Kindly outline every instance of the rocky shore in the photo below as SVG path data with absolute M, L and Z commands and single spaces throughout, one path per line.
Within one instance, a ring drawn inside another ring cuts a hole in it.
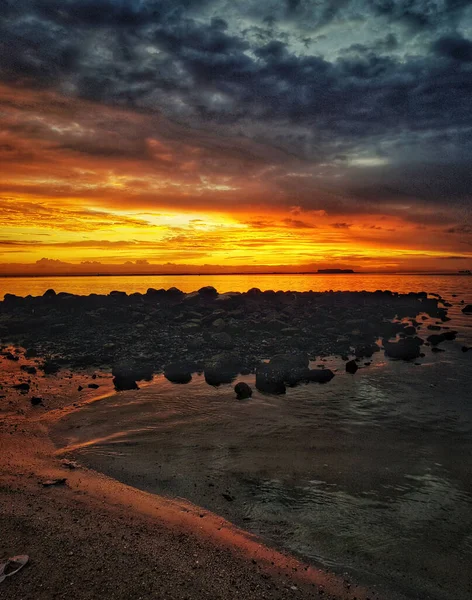
M 430 318 L 437 320 L 431 329 L 447 329 L 447 304 L 441 298 L 428 296 L 426 292 L 400 294 L 388 291 L 366 292 L 293 292 L 250 290 L 245 293 L 218 294 L 216 289 L 207 286 L 188 295 L 175 288 L 164 290 L 149 289 L 145 294 L 114 291 L 107 295 L 78 296 L 49 290 L 39 297 L 20 297 L 8 294 L 0 304 L 0 340 L 4 345 L 2 354 L 15 361 L 15 353 L 5 349 L 6 344 L 24 348 L 26 358 L 37 357 L 38 368 L 50 375 L 64 368 L 98 368 L 113 373 L 115 389 L 137 389 L 139 380 L 150 380 L 154 374 L 163 372 L 168 379 L 176 383 L 188 383 L 194 372 L 204 372 L 207 383 L 214 385 L 231 382 L 240 373 L 256 373 L 256 386 L 260 391 L 283 394 L 286 386 L 304 382 L 328 383 L 335 374 L 328 369 L 310 367 L 310 362 L 332 354 L 343 357 L 348 372 L 355 373 L 358 362 L 367 359 L 382 348 L 392 358 L 412 360 L 421 356 L 424 343 L 436 347 L 444 340 L 454 339 L 455 332 L 430 333 L 423 322 Z

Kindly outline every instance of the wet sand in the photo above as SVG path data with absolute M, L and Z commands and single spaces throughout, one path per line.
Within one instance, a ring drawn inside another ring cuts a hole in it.
M 348 580 L 303 564 L 295 559 L 265 547 L 258 540 L 219 517 L 183 501 L 172 501 L 134 489 L 83 467 L 70 469 L 56 451 L 48 435 L 49 428 L 69 411 L 79 409 L 82 404 L 112 391 L 112 383 L 109 375 L 93 379 L 87 374 L 36 377 L 35 394 L 47 396 L 44 407 L 30 405 L 29 396 L 10 390 L 9 384 L 16 379 L 19 366 L 3 359 L 1 364 L 3 389 L 0 393 L 0 443 L 0 552 L 3 558 L 22 553 L 30 555 L 30 563 L 20 572 L 2 583 L 0 591 L 4 599 L 104 598 L 311 598 L 376 599 L 378 594 L 358 587 Z M 42 487 L 45 480 L 66 477 L 65 485 Z M 87 389 L 85 397 L 76 390 L 79 382 Z M 86 385 L 92 381 L 100 386 L 99 390 L 89 390 Z

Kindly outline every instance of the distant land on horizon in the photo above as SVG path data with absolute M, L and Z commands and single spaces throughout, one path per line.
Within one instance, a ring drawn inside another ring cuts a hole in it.
M 356 271 L 349 269 L 322 269 L 315 271 L 270 271 L 262 272 L 258 271 L 248 272 L 244 271 L 224 272 L 121 272 L 93 273 L 81 272 L 77 273 L 67 272 L 21 273 L 0 273 L 0 278 L 49 278 L 56 277 L 60 278 L 77 277 L 178 277 L 193 276 L 197 277 L 234 276 L 262 276 L 279 275 L 283 276 L 306 275 L 320 276 L 327 275 L 424 275 L 459 276 L 468 275 L 471 273 L 456 271 Z

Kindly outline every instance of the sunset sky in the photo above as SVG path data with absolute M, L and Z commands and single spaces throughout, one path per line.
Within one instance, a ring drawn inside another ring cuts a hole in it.
M 452 270 L 472 268 L 472 2 L 462 0 L 2 0 L 0 8 L 0 273 L 75 271 L 244 270 L 349 267 L 359 270 Z

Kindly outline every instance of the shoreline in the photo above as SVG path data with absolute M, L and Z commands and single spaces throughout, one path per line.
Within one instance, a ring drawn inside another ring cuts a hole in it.
M 158 583 L 162 598 L 227 598 L 238 597 L 299 598 L 374 599 L 378 596 L 338 576 L 303 563 L 295 558 L 268 548 L 252 535 L 233 526 L 223 518 L 205 510 L 205 519 L 201 518 L 202 509 L 186 501 L 171 500 L 138 490 L 82 466 L 72 470 L 63 465 L 49 435 L 49 428 L 70 410 L 79 410 L 74 393 L 66 398 L 59 392 L 51 401 L 51 409 L 39 413 L 37 408 L 21 408 L 21 395 L 13 398 L 10 413 L 2 419 L 0 431 L 0 450 L 3 457 L 0 480 L 0 515 L 2 535 L 1 552 L 10 555 L 26 551 L 30 556 L 30 565 L 19 574 L 2 584 L 2 598 L 36 598 L 67 597 L 64 590 L 73 585 L 75 598 L 91 598 L 101 590 L 113 590 L 119 578 L 121 587 L 108 597 L 128 598 L 138 583 L 130 572 L 129 580 L 116 572 L 116 563 L 126 564 L 130 559 L 130 549 L 139 555 L 129 567 L 146 565 L 150 570 L 140 573 L 146 584 Z M 99 576 L 90 582 L 91 588 L 77 588 L 88 567 L 96 568 L 98 555 Z M 67 477 L 66 485 L 43 488 L 40 481 Z M 161 568 L 179 578 L 178 584 L 168 578 L 165 583 L 153 573 Z M 95 535 L 98 527 L 117 539 L 111 542 Z M 148 548 L 158 543 L 161 551 L 158 555 L 150 555 Z M 52 567 L 56 571 L 52 581 L 43 577 Z M 81 546 L 100 551 L 99 555 L 82 551 Z M 91 396 L 84 403 L 98 401 L 105 396 Z M 64 554 L 64 546 L 77 547 Z M 141 598 L 154 596 L 147 590 Z M 113 547 L 112 555 L 108 551 L 108 542 Z M 213 577 L 219 578 L 216 591 Z M 199 589 L 198 595 L 193 592 L 195 583 Z M 133 538 L 139 530 L 139 541 Z M 114 393 L 110 388 L 105 397 Z M 169 551 L 163 555 L 164 545 Z
M 193 372 L 203 373 L 208 385 L 232 382 L 238 374 L 256 373 L 256 389 L 266 393 L 285 393 L 285 387 L 306 381 L 326 383 L 336 374 L 324 366 L 325 356 L 336 355 L 348 365 L 360 364 L 380 350 L 379 337 L 388 356 L 410 360 L 423 356 L 425 349 L 455 338 L 455 332 L 448 329 L 447 304 L 438 296 L 431 298 L 425 292 L 405 294 L 386 292 L 262 292 L 256 289 L 240 294 L 219 294 L 210 286 L 186 295 L 175 288 L 128 295 L 120 291 L 105 295 L 77 296 L 50 291 L 43 296 L 24 298 L 10 296 L 0 303 L 1 364 L 8 379 L 0 385 L 0 452 L 3 459 L 0 471 L 0 528 L 4 540 L 0 552 L 8 556 L 27 552 L 32 564 L 2 586 L 7 598 L 67 598 L 70 584 L 78 600 L 104 595 L 111 598 L 155 597 L 154 583 L 159 582 L 160 597 L 170 598 L 331 598 L 341 600 L 376 600 L 378 595 L 339 576 L 263 545 L 257 538 L 209 511 L 185 501 L 172 500 L 142 491 L 85 467 L 71 470 L 61 459 L 48 433 L 53 423 L 75 410 L 113 394 L 113 389 L 136 389 L 138 381 L 150 381 L 159 372 L 172 382 L 191 381 Z M 434 344 L 417 336 L 429 333 L 424 313 L 437 320 Z M 66 477 L 66 485 L 42 487 L 42 480 Z M 320 365 L 311 370 L 307 364 L 319 356 Z M 147 587 L 142 596 L 136 593 L 144 581 Z M 92 588 L 81 589 L 83 578 Z M 34 407 L 27 398 L 40 401 Z

